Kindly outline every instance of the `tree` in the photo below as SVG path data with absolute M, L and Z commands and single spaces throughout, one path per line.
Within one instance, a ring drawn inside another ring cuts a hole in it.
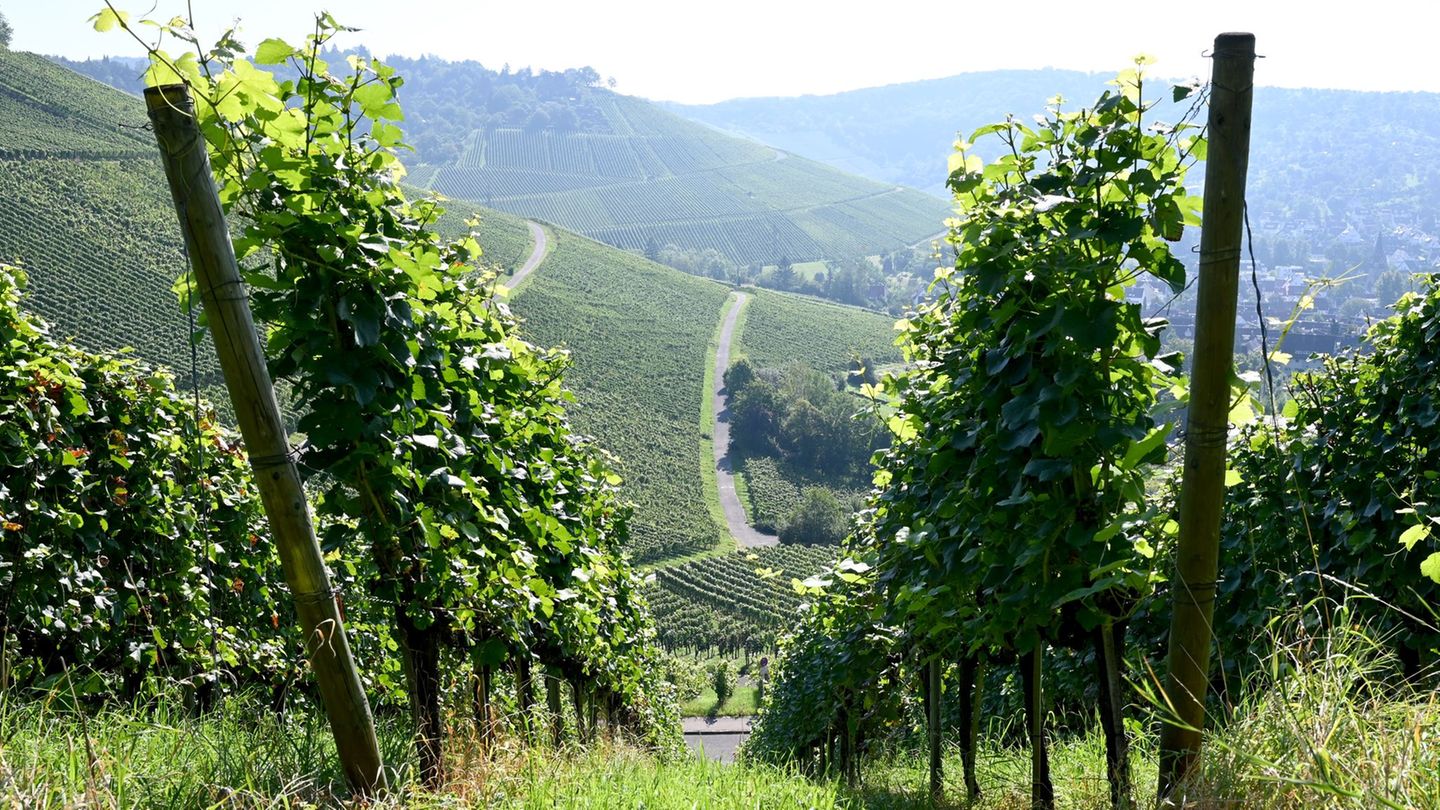
M 1 11 L 0 13 L 0 47 L 9 48 L 13 35 L 13 28 Z
M 838 544 L 848 532 L 849 512 L 829 490 L 819 487 L 811 487 L 804 490 L 802 503 L 789 515 L 779 533 L 780 542 L 787 544 Z
M 789 258 L 782 255 L 777 265 L 774 276 L 775 280 L 775 286 L 779 289 L 786 290 L 791 289 L 795 286 L 797 275 Z

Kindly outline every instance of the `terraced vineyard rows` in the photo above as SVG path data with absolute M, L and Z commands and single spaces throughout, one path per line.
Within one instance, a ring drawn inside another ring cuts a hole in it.
M 470 133 L 458 160 L 426 178 L 436 191 L 553 223 L 626 249 L 641 249 L 650 241 L 692 248 L 715 248 L 740 263 L 837 259 L 895 250 L 937 232 L 949 208 L 939 199 L 846 174 L 821 163 L 779 153 L 757 143 L 727 136 L 669 113 L 643 101 L 597 90 L 598 104 L 611 131 L 569 133 L 501 128 Z
M 851 358 L 857 356 L 871 358 L 877 366 L 899 362 L 901 354 L 895 344 L 894 320 L 888 316 L 858 308 L 758 289 L 746 310 L 740 338 L 744 355 L 761 367 L 775 367 L 794 361 L 800 361 L 820 371 L 839 373 L 847 370 Z
M 648 560 L 715 547 L 721 530 L 703 505 L 714 496 L 702 487 L 699 418 L 706 350 L 728 292 L 724 286 L 675 271 L 568 233 L 558 232 L 553 253 L 515 298 L 514 309 L 525 321 L 522 332 L 539 344 L 567 346 L 574 360 L 565 382 L 578 394 L 572 413 L 577 425 L 619 456 L 625 495 L 638 504 L 632 524 L 634 558 Z
M 660 631 L 662 645 L 677 650 L 757 651 L 771 647 L 778 632 L 790 623 L 801 600 L 792 587 L 792 579 L 804 579 L 821 570 L 834 559 L 835 547 L 803 546 L 777 546 L 706 558 L 679 565 L 657 569 L 646 594 Z

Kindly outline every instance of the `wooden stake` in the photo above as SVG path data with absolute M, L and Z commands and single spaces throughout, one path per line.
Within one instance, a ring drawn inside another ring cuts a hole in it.
M 290 454 L 288 440 L 247 299 L 188 88 L 181 84 L 146 89 L 145 99 L 220 365 L 306 642 L 307 653 L 346 776 L 357 793 L 370 796 L 385 787 L 385 774 L 368 701 L 352 656 L 332 586 L 314 531 L 300 477 Z
M 1020 656 L 1020 664 L 1031 753 L 1032 774 L 1031 797 L 1031 810 L 1055 810 L 1055 798 L 1048 760 L 1048 749 L 1045 737 L 1045 715 L 1043 695 L 1043 647 L 1038 646 L 1031 651 Z
M 959 706 L 961 722 L 961 744 L 962 766 L 968 801 L 975 803 L 980 797 L 976 766 L 977 743 L 980 717 L 980 706 L 984 680 L 983 663 L 979 653 L 963 656 L 960 666 L 960 685 Z
M 931 659 L 926 666 L 926 689 L 927 729 L 929 761 L 929 793 L 932 804 L 939 805 L 944 794 L 942 750 L 942 730 L 941 726 L 943 693 L 941 664 L 938 656 Z
M 1252 105 L 1255 36 L 1248 33 L 1224 33 L 1215 38 L 1209 114 L 1193 372 L 1187 422 L 1176 563 L 1165 691 L 1178 716 L 1162 728 L 1160 744 L 1159 797 L 1171 800 L 1198 759 L 1204 727 L 1223 498 L 1237 300 Z
M 1112 810 L 1131 810 L 1133 803 L 1130 774 L 1128 737 L 1124 724 L 1124 708 L 1123 685 L 1120 673 L 1124 652 L 1125 623 L 1108 618 L 1093 631 L 1093 643 L 1096 662 L 1100 717 L 1106 744 L 1107 774 L 1110 786 Z
M 559 678 L 551 673 L 545 676 L 546 697 L 550 728 L 552 746 L 558 749 L 563 744 L 563 712 Z

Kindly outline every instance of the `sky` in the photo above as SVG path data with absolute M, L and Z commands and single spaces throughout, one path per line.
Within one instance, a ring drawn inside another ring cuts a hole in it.
M 589 65 L 617 82 L 618 91 L 654 99 L 706 104 L 734 97 L 821 94 L 991 69 L 1052 67 L 1107 72 L 1122 70 L 1142 51 L 1159 59 L 1152 73 L 1176 79 L 1209 73 L 1203 53 L 1221 31 L 1245 30 L 1257 35 L 1257 83 L 1270 86 L 1440 91 L 1440 58 L 1434 35 L 1440 15 L 1428 2 L 1385 0 L 1342 4 L 1327 0 L 1213 0 L 1203 3 L 1026 0 L 1022 2 L 946 0 L 828 0 L 527 0 L 452 2 L 433 0 L 248 0 L 243 3 L 191 0 L 199 30 L 211 33 L 239 18 L 247 45 L 275 35 L 298 44 L 310 28 L 314 10 L 327 9 L 345 24 L 364 29 L 338 44 L 364 44 L 376 53 L 480 60 L 484 65 L 559 69 Z M 0 0 L 0 10 L 16 29 L 12 48 L 79 58 L 108 54 L 143 55 L 139 46 L 118 33 L 97 34 L 85 20 L 103 6 L 102 0 Z M 117 0 L 117 8 L 162 19 L 184 12 L 185 3 L 174 0 Z

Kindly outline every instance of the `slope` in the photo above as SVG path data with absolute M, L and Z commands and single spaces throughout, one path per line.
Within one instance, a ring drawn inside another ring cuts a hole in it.
M 919 192 L 845 174 L 823 164 L 726 135 L 668 113 L 642 100 L 590 87 L 590 100 L 604 117 L 588 131 L 506 127 L 479 129 L 470 134 L 458 159 L 448 165 L 417 168 L 416 176 L 437 192 L 550 222 L 625 249 L 640 250 L 671 244 L 693 249 L 714 248 L 738 263 L 772 263 L 784 257 L 794 261 L 871 255 L 894 250 L 934 234 L 948 209 L 943 201 Z
M 175 215 L 150 133 L 140 127 L 147 122 L 141 100 L 54 65 L 40 56 L 0 49 L 0 260 L 22 263 L 32 277 L 28 304 L 61 332 L 94 349 L 134 348 L 145 359 L 180 369 L 189 369 L 188 323 L 171 289 L 183 266 Z M 459 233 L 466 219 L 479 214 L 487 259 L 509 269 L 523 259 L 531 245 L 524 221 L 454 200 L 441 230 Z M 213 380 L 214 355 L 206 345 L 198 356 L 202 379 Z
M 148 132 L 132 128 L 144 122 L 142 102 L 28 54 L 0 52 L 0 96 L 7 105 L 0 129 L 0 259 L 25 261 L 32 277 L 32 305 L 80 343 L 97 348 L 133 347 L 141 357 L 182 370 L 189 368 L 188 325 L 170 289 L 184 262 L 169 197 Z M 729 289 L 552 227 L 549 250 L 539 268 L 514 294 L 512 306 L 525 321 L 523 333 L 538 344 L 568 347 L 574 360 L 566 381 L 577 393 L 576 422 L 619 456 L 629 498 L 637 503 L 634 555 L 646 561 L 715 547 L 723 531 L 709 508 L 715 498 L 703 451 L 706 359 Z M 870 335 L 887 319 L 794 296 L 759 293 L 755 350 L 770 358 L 792 350 L 823 368 L 844 366 L 852 340 L 841 336 L 853 328 Z M 530 254 L 535 242 L 526 222 L 510 214 L 451 199 L 441 230 L 458 234 L 476 216 L 487 260 L 511 272 Z M 213 353 L 202 343 L 199 354 L 203 383 L 215 385 Z M 800 326 L 788 330 L 782 322 L 790 318 Z M 865 326 L 849 327 L 850 313 Z
M 1371 216 L 1400 225 L 1429 222 L 1440 203 L 1440 169 L 1431 158 L 1440 143 L 1440 93 L 1392 93 L 1260 87 L 1255 92 L 1249 187 L 1253 213 L 1267 216 L 1280 233 L 1320 226 L 1312 248 L 1323 253 L 1322 239 L 1343 231 L 1347 219 L 1366 220 Z M 945 195 L 946 161 L 958 130 L 961 136 L 1013 113 L 1025 120 L 1058 93 L 1074 105 L 1092 102 L 1113 75 L 1047 69 L 978 72 L 822 96 L 738 99 L 704 106 L 668 105 L 670 109 L 698 121 L 784 149 L 802 152 L 846 171 Z M 1165 96 L 1164 81 L 1155 77 L 1151 96 Z M 1174 110 L 1161 109 L 1159 119 L 1175 120 Z
M 514 297 L 513 308 L 524 320 L 523 332 L 538 343 L 568 347 L 573 363 L 565 379 L 578 398 L 573 413 L 577 424 L 619 457 L 629 496 L 638 506 L 632 525 L 635 558 L 645 560 L 709 549 L 720 541 L 720 529 L 705 506 L 713 497 L 703 489 L 700 419 L 706 351 L 728 291 L 721 284 L 684 274 L 565 231 L 555 230 L 552 252 Z

